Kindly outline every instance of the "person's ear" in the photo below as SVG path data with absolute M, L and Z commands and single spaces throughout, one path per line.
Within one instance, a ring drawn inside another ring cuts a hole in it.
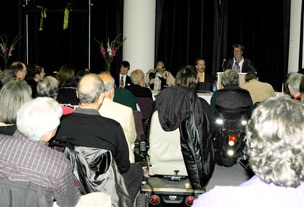
M 100 106 L 103 102 L 105 95 L 104 91 L 103 93 L 101 93 L 98 99 L 98 104 L 100 104 Z
M 57 128 L 51 131 L 46 133 L 40 140 L 40 141 L 44 142 L 48 142 L 50 139 L 54 137 L 57 131 Z

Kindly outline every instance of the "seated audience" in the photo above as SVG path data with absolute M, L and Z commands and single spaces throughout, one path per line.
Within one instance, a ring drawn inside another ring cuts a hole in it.
M 37 97 L 48 97 L 52 98 L 56 100 L 57 99 L 59 82 L 57 79 L 51 76 L 48 76 L 38 81 L 37 86 Z M 63 115 L 66 115 L 71 113 L 75 110 L 69 106 L 61 105 L 63 111 Z
M 176 81 L 173 75 L 167 70 L 166 69 L 163 61 L 157 61 L 155 69 L 151 69 L 147 72 L 146 77 L 146 82 L 152 90 L 157 91 L 159 91 L 166 87 L 170 86 L 174 86 Z
M 135 162 L 133 147 L 134 149 L 134 143 L 136 139 L 137 134 L 136 133 L 135 123 L 134 118 L 133 111 L 131 108 L 115 102 L 113 101 L 115 88 L 115 82 L 113 78 L 110 74 L 111 73 L 104 72 L 100 74 L 99 75 L 99 76 L 103 81 L 105 85 L 105 97 L 101 106 L 99 110 L 98 110 L 100 114 L 104 117 L 106 117 L 114 120 L 120 123 L 129 146 L 129 152 L 130 162 L 133 163 Z
M 34 99 L 37 95 L 37 82 L 44 77 L 45 73 L 44 67 L 41 66 L 36 64 L 32 64 L 27 66 L 27 73 L 25 79 L 27 83 L 31 86 L 32 90 L 32 96 Z
M 75 70 L 72 66 L 68 65 L 63 65 L 59 70 L 59 71 L 56 76 L 56 77 L 59 82 L 59 89 L 57 99 L 57 101 L 61 104 L 75 108 L 78 104 L 79 103 L 78 99 L 76 95 L 76 89 L 77 83 L 75 80 Z
M 222 84 L 225 88 L 218 90 L 212 95 L 211 100 L 211 107 L 213 111 L 213 112 L 216 116 L 220 111 L 224 111 L 232 113 L 247 113 L 250 118 L 253 108 L 253 103 L 250 95 L 248 91 L 239 87 L 239 77 L 238 73 L 234 70 L 228 69 L 229 70 L 225 70 L 222 76 Z
M 253 71 L 249 71 L 245 76 L 245 83 L 239 86 L 242 88 L 248 90 L 251 96 L 253 103 L 253 104 L 257 104 L 266 100 L 267 99 L 271 97 L 275 97 L 276 95 L 274 90 L 272 86 L 268 83 L 264 82 L 260 82 L 256 72 Z
M 284 207 L 288 206 L 297 207 L 303 206 L 304 200 L 304 184 L 303 180 L 304 174 L 304 139 L 303 135 L 304 129 L 304 106 L 300 102 L 293 100 L 286 96 L 271 98 L 260 104 L 254 111 L 251 118 L 248 123 L 246 132 L 247 146 L 247 150 L 249 157 L 249 162 L 255 175 L 249 180 L 238 186 L 217 186 L 208 192 L 204 193 L 194 200 L 193 207 L 200 207 L 204 206 L 213 207 L 224 207 L 228 206 L 239 207 L 247 206 L 245 207 L 269 206 Z
M 119 123 L 111 119 L 101 116 L 98 111 L 103 102 L 105 94 L 105 87 L 103 81 L 95 74 L 87 74 L 78 82 L 77 92 L 79 100 L 79 107 L 77 107 L 73 113 L 63 117 L 54 140 L 61 142 L 66 142 L 75 145 L 87 147 L 91 147 L 110 150 L 121 174 L 124 178 L 127 188 L 132 199 L 134 200 L 136 195 L 139 190 L 143 176 L 143 171 L 141 167 L 134 163 L 130 164 L 129 157 L 129 148 L 121 126 Z
M 81 196 L 79 191 L 75 187 L 70 163 L 62 153 L 59 153 L 45 145 L 55 134 L 57 127 L 60 123 L 61 112 L 61 108 L 57 102 L 50 98 L 37 98 L 23 104 L 17 112 L 17 129 L 13 136 L 0 135 L 0 166 L 6 166 L 0 168 L 0 177 L 8 179 L 11 181 L 25 181 L 34 183 L 43 189 L 49 207 L 56 206 L 69 206 L 84 207 L 95 206 L 110 207 L 111 203 L 110 196 L 104 193 L 93 193 L 85 196 Z
M 288 87 L 290 94 L 294 99 L 299 100 L 300 100 L 301 96 L 300 91 L 300 87 L 301 79 L 303 76 L 303 74 L 298 73 L 294 73 L 290 75 L 287 80 Z
M 7 83 L 1 88 L 0 93 L 0 134 L 9 135 L 13 135 L 16 129 L 16 124 L 17 112 L 20 107 L 26 102 L 32 99 L 31 93 L 31 87 L 24 81 L 18 81 L 14 80 Z
M 124 87 L 129 86 L 133 85 L 133 84 L 129 76 L 128 77 L 128 72 L 130 69 L 130 63 L 127 61 L 122 61 L 120 65 L 120 72 L 119 74 L 115 76 L 115 82 L 116 86 L 118 86 L 120 88 L 126 88 Z

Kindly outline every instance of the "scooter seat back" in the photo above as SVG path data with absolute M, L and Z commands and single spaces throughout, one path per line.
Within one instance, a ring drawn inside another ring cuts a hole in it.
M 187 173 L 183 157 L 181 150 L 180 139 L 180 134 L 179 129 L 172 131 L 167 131 L 163 130 L 160 124 L 158 115 L 158 111 L 155 111 L 152 116 L 150 125 L 149 142 L 149 148 L 148 152 L 149 156 L 149 175 L 174 175 L 178 170 L 178 175 L 187 176 Z

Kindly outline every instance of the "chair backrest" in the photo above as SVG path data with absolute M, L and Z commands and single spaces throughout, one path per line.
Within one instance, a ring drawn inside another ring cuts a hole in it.
M 145 121 L 145 119 L 149 119 L 151 117 L 153 109 L 153 99 L 149 97 L 137 97 L 136 99 L 137 103 L 139 106 L 142 113 L 142 117 Z
M 73 167 L 73 173 L 80 185 L 80 191 L 85 194 L 92 192 L 103 192 L 108 193 L 111 197 L 112 202 L 112 206 L 117 207 L 127 207 L 132 206 L 132 202 L 122 176 L 119 171 L 115 161 L 111 153 L 111 151 L 103 149 L 94 148 L 77 146 L 67 145 L 64 152 L 68 159 L 70 160 Z
M 48 206 L 48 203 L 41 187 L 37 186 L 37 185 L 27 181 L 11 181 L 5 178 L 0 178 L 0 198 L 1 204 L 0 206 L 9 206 L 38 207 L 43 207 Z
M 133 113 L 135 122 L 135 126 L 137 134 L 137 138 L 141 138 L 140 137 L 145 135 L 143 125 L 142 118 L 143 120 L 142 116 L 142 112 L 140 111 L 133 110 Z
M 178 175 L 187 176 L 187 173 L 183 157 L 181 150 L 180 138 L 180 134 L 179 129 L 172 131 L 166 131 L 162 128 L 160 124 L 158 115 L 158 111 L 154 111 L 151 120 L 149 138 L 149 147 L 148 154 L 150 155 L 149 166 L 149 175 L 175 175 L 175 169 L 179 171 Z

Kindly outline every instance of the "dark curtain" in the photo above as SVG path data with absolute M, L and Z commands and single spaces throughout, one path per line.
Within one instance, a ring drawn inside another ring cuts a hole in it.
M 215 76 L 217 71 L 222 71 L 223 59 L 227 59 L 233 56 L 232 49 L 232 45 L 238 43 L 245 46 L 244 56 L 252 60 L 258 71 L 261 81 L 270 82 L 277 91 L 281 91 L 282 83 L 287 72 L 289 37 L 290 0 L 271 0 L 267 1 L 257 0 L 235 0 L 231 1 L 225 0 L 188 0 L 171 2 L 163 0 L 157 0 L 156 33 L 156 59 L 163 59 L 168 67 L 174 75 L 181 66 L 188 64 L 194 64 L 194 59 L 198 57 L 206 58 L 207 70 Z
M 104 70 L 105 64 L 100 52 L 99 46 L 95 40 L 104 41 L 108 38 L 113 39 L 119 34 L 123 33 L 122 29 L 123 15 L 123 0 L 105 0 L 101 1 L 95 0 L 91 0 L 91 33 L 89 34 L 88 21 L 89 21 L 89 0 L 64 0 L 58 1 L 36 0 L 28 0 L 27 6 L 25 0 L 15 0 L 9 1 L 1 7 L 2 12 L 0 20 L 0 30 L 1 34 L 7 33 L 11 39 L 18 34 L 22 34 L 22 39 L 18 42 L 17 47 L 9 61 L 18 59 L 26 62 L 26 14 L 28 18 L 29 63 L 36 63 L 44 66 L 48 73 L 59 69 L 60 65 L 67 64 L 73 65 L 78 70 L 88 67 L 88 61 L 89 35 L 91 36 L 91 71 L 98 72 Z M 67 29 L 63 30 L 64 10 L 70 3 L 69 22 Z M 119 50 L 113 62 L 112 67 L 113 72 L 115 72 L 118 64 L 121 60 L 123 51 Z M 43 30 L 39 32 L 42 7 L 46 9 L 46 18 L 43 19 Z

